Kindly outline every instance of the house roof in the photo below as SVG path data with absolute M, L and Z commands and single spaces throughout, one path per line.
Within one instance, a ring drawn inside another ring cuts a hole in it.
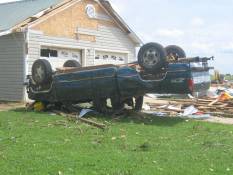
M 6 3 L 0 4 L 0 31 L 3 31 L 8 30 L 30 17 L 38 13 L 39 12 L 44 10 L 48 8 L 61 2 L 63 1 L 61 0 L 23 0 L 25 1 L 21 1 Z
M 62 5 L 66 3 L 68 3 L 73 0 L 21 0 L 23 1 L 19 1 L 13 2 L 0 4 L 0 36 L 3 35 L 10 33 L 12 28 L 23 22 L 44 11 L 53 9 L 56 6 L 61 4 Z M 117 13 L 112 7 L 110 3 L 108 1 L 104 0 L 94 0 L 99 2 L 109 13 L 123 29 L 127 32 L 134 42 L 139 43 L 137 44 L 142 44 L 142 42 L 138 36 L 134 33 L 124 21 Z M 30 20 L 27 22 L 31 22 Z

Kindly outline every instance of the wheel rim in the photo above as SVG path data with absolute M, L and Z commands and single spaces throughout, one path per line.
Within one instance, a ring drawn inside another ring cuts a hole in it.
M 42 82 L 45 76 L 45 71 L 43 66 L 39 64 L 37 64 L 36 66 L 35 64 L 34 71 L 34 77 L 35 81 L 40 82 Z
M 154 48 L 149 48 L 149 50 L 148 48 L 143 56 L 144 65 L 147 67 L 152 67 L 157 64 L 160 60 L 160 53 Z

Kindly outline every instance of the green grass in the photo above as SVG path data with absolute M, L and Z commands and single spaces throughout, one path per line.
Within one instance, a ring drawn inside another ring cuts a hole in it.
M 68 121 L 62 117 L 36 113 L 16 112 L 0 112 L 0 175 L 6 175 L 10 174 L 15 175 L 77 175 L 145 175 L 185 175 L 190 174 L 195 175 L 218 174 L 229 175 L 233 174 L 233 127 L 223 125 L 192 121 L 186 121 L 179 119 L 159 118 L 152 116 L 140 117 L 135 114 L 128 118 L 117 120 L 112 120 L 105 117 L 99 117 L 98 122 L 107 122 L 110 128 L 104 131 L 82 124 L 77 124 Z

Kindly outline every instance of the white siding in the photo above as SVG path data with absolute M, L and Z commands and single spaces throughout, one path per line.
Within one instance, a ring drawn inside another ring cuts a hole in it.
M 96 36 L 96 42 L 83 41 L 79 40 L 63 38 L 56 37 L 46 36 L 39 32 L 29 30 L 29 43 L 28 68 L 30 74 L 32 64 L 35 60 L 40 58 L 40 47 L 45 45 L 47 46 L 51 46 L 65 48 L 81 49 L 85 49 L 85 53 L 86 57 L 84 61 L 85 62 L 83 66 L 90 66 L 94 65 L 95 51 L 105 51 L 121 53 L 128 53 L 128 63 L 136 60 L 135 51 L 135 45 L 132 40 L 130 40 L 129 36 L 118 28 L 111 27 L 99 26 L 99 30 L 95 30 L 79 28 L 77 32 L 81 34 L 93 35 Z
M 24 93 L 25 93 L 23 84 L 24 82 L 24 63 L 25 53 L 24 34 L 22 33 L 16 33 L 11 35 L 1 36 L 0 39 L 0 100 L 13 101 L 22 101 L 24 98 Z

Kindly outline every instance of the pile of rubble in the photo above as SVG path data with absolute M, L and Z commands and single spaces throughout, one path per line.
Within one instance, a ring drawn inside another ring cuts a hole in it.
M 224 90 L 218 92 L 216 94 L 211 91 L 209 93 L 209 97 L 201 98 L 202 99 L 192 98 L 172 98 L 174 97 L 168 98 L 154 98 L 150 96 L 145 98 L 146 103 L 146 108 L 150 110 L 151 111 L 156 111 L 157 115 L 172 116 L 190 116 L 193 118 L 213 116 L 224 117 L 228 117 L 233 118 L 233 95 Z

